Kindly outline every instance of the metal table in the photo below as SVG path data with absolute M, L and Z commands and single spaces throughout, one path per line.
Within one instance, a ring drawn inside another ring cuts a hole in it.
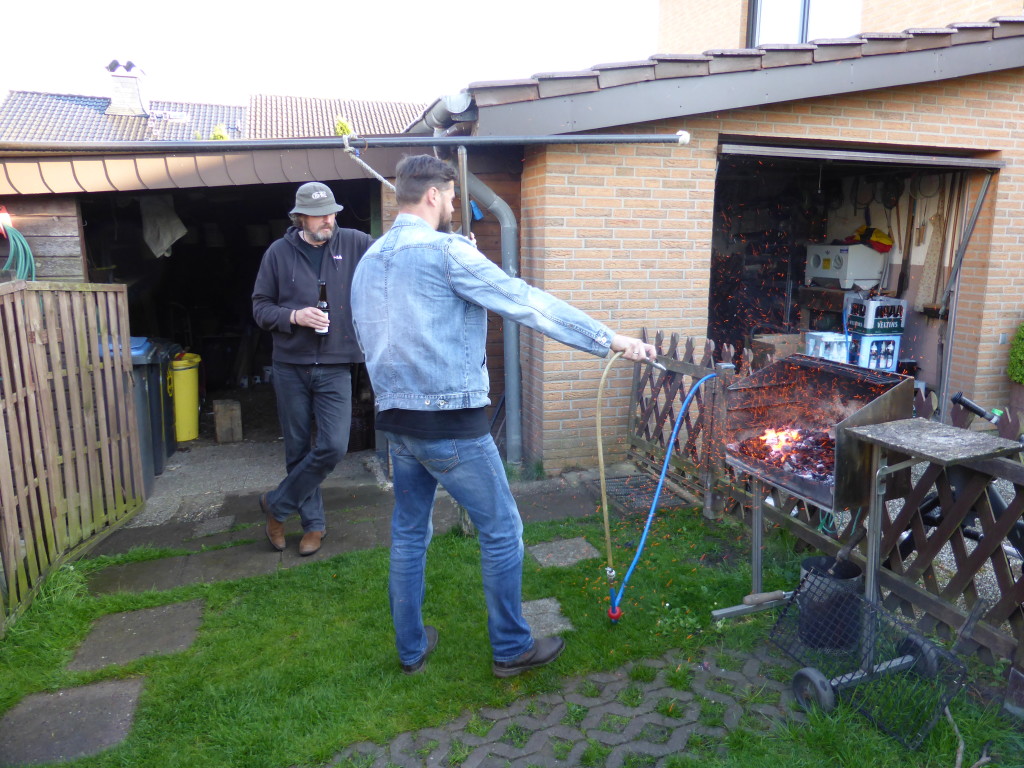
M 919 418 L 848 428 L 847 433 L 871 446 L 871 469 L 874 481 L 867 522 L 868 551 L 865 578 L 865 598 L 872 603 L 879 602 L 878 576 L 881 565 L 881 548 L 883 525 L 882 514 L 885 510 L 886 478 L 895 472 L 925 461 L 945 467 L 967 462 L 1011 455 L 1021 451 L 1022 445 L 1018 442 L 998 437 L 985 432 L 972 431 Z M 891 465 L 886 462 L 890 454 L 902 454 L 911 458 Z
M 867 521 L 868 551 L 865 578 L 865 598 L 875 605 L 879 600 L 878 575 L 881 564 L 882 519 L 880 511 L 885 509 L 886 479 L 890 474 L 923 462 L 935 463 L 945 467 L 977 460 L 1011 455 L 1022 450 L 1022 444 L 986 433 L 964 429 L 917 418 L 892 421 L 874 425 L 847 428 L 847 433 L 871 446 L 869 467 L 874 480 L 874 492 L 870 497 Z M 712 617 L 716 620 L 736 617 L 780 606 L 787 601 L 793 592 L 762 593 L 762 555 L 764 483 L 756 473 L 750 473 L 742 463 L 727 459 L 733 467 L 747 472 L 751 480 L 752 512 L 751 592 L 742 604 L 712 611 Z M 886 464 L 890 453 L 911 457 L 894 465 Z

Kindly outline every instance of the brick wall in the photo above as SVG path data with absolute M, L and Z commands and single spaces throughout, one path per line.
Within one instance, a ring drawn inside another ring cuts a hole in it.
M 748 0 L 660 0 L 659 9 L 658 53 L 698 53 L 712 49 L 745 48 Z
M 641 326 L 698 337 L 705 333 L 717 144 L 721 134 L 847 141 L 873 145 L 960 149 L 1003 159 L 1008 164 L 992 188 L 965 257 L 952 355 L 950 392 L 959 389 L 986 404 L 1006 403 L 1006 344 L 997 344 L 1000 332 L 1011 335 L 1023 318 L 1024 269 L 1019 252 L 1024 240 L 1024 217 L 1019 215 L 1024 193 L 1024 141 L 1015 128 L 1024 117 L 1024 81 L 1020 71 L 798 102 L 636 127 L 637 132 L 689 130 L 693 141 L 685 148 L 645 145 L 534 148 L 527 153 L 523 179 L 523 270 L 525 278 L 580 307 L 616 330 L 634 335 Z M 524 438 L 527 457 L 542 460 L 546 469 L 595 463 L 593 412 L 603 362 L 524 331 Z M 630 369 L 623 365 L 610 380 L 605 422 L 609 433 L 623 437 Z M 621 444 L 606 447 L 606 455 L 622 455 Z M 976 195 L 979 184 L 975 174 L 970 187 Z
M 745 47 L 749 0 L 659 0 L 659 53 L 698 53 L 709 49 Z M 925 2 L 918 0 L 862 0 L 860 32 L 897 32 L 910 28 L 943 27 L 954 22 L 985 21 L 993 17 L 1020 15 L 1024 10 L 1024 0 L 948 0 Z
M 910 28 L 943 27 L 954 22 L 971 22 L 986 21 L 993 17 L 1019 15 L 1024 5 L 1020 0 L 944 0 L 940 2 L 921 2 L 917 0 L 862 0 L 861 30 L 871 32 L 897 32 Z
M 488 334 L 486 350 L 492 407 L 487 412 L 492 417 L 499 400 L 505 391 L 505 373 L 503 339 L 503 319 L 493 313 L 488 313 Z M 477 246 L 491 261 L 501 265 L 500 225 L 494 216 L 487 213 L 482 220 L 472 222 L 471 228 L 477 239 Z M 503 173 L 479 173 L 478 178 L 494 191 L 496 195 L 507 203 L 518 220 L 520 213 L 520 184 L 518 175 Z M 381 212 L 384 232 L 390 227 L 398 213 L 394 192 L 381 185 Z M 457 200 L 452 226 L 455 231 L 461 231 L 461 213 L 459 201 Z
M 711 212 L 714 190 L 716 139 L 699 136 L 685 153 L 669 146 L 635 145 L 534 148 L 528 152 L 523 181 L 523 270 L 526 280 L 572 303 L 616 331 L 635 336 L 643 325 L 699 336 L 705 332 L 710 258 Z M 596 389 L 606 361 L 565 347 L 524 330 L 524 451 L 530 460 L 542 459 L 546 470 L 591 463 L 596 453 Z M 606 444 L 606 455 L 622 457 L 632 366 L 619 363 L 606 383 L 604 420 L 618 444 Z

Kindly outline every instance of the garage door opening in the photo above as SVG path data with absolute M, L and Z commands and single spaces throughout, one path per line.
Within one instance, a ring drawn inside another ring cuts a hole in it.
M 269 244 L 286 230 L 297 183 L 154 192 L 93 194 L 83 197 L 81 207 L 90 281 L 124 283 L 127 287 L 131 335 L 164 340 L 170 347 L 200 355 L 199 396 L 201 405 L 200 438 L 213 437 L 212 402 L 218 399 L 240 401 L 244 439 L 273 440 L 281 436 L 272 389 L 265 375 L 271 364 L 272 343 L 269 332 L 260 330 L 252 320 L 251 295 L 261 258 Z M 372 180 L 350 180 L 329 183 L 344 210 L 338 215 L 338 226 L 369 232 L 380 230 L 379 183 Z M 353 419 L 350 451 L 373 447 L 372 393 L 363 365 L 353 371 Z M 173 229 L 176 218 L 185 229 L 162 256 L 155 255 L 145 236 L 147 225 Z
M 778 357 L 797 351 L 916 376 L 920 388 L 941 393 L 948 373 L 949 327 L 955 320 L 958 270 L 994 165 L 972 159 L 722 144 L 716 183 L 707 336 L 716 342 L 753 352 L 757 364 L 768 352 Z

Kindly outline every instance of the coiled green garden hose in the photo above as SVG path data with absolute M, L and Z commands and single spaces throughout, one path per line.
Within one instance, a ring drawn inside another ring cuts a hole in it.
M 25 238 L 15 229 L 9 226 L 4 228 L 10 245 L 10 254 L 2 269 L 14 271 L 16 279 L 33 281 L 37 278 L 33 254 Z

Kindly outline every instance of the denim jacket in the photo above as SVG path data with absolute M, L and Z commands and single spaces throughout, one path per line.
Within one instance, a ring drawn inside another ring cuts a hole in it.
M 351 302 L 357 338 L 364 353 L 378 409 L 437 410 L 476 408 L 488 405 L 489 380 L 486 365 L 487 310 L 534 329 L 569 346 L 600 357 L 608 355 L 613 332 L 574 307 L 519 279 L 510 277 L 460 235 L 440 233 L 418 216 L 401 213 L 388 233 L 375 242 L 361 260 L 354 275 Z

